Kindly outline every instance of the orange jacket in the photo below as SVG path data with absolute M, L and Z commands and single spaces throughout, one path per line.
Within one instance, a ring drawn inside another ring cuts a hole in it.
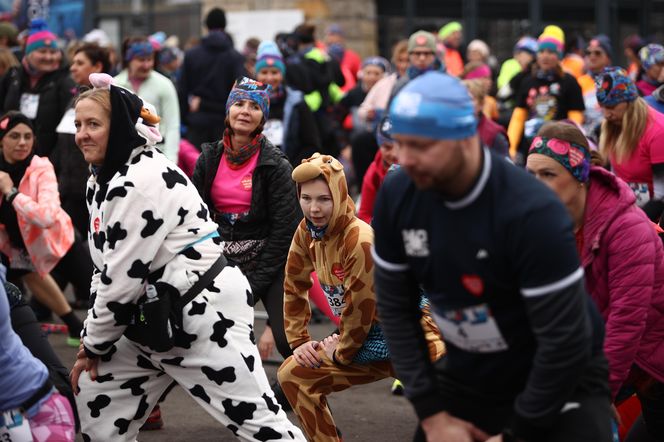
M 14 198 L 12 204 L 17 214 L 18 225 L 28 253 L 37 272 L 43 275 L 49 273 L 70 248 L 74 240 L 74 232 L 71 219 L 61 207 L 56 176 L 52 165 L 49 160 L 35 155 L 31 161 L 18 187 L 19 194 Z M 5 226 L 0 224 L 0 250 L 9 257 L 10 264 L 20 251 L 12 247 Z

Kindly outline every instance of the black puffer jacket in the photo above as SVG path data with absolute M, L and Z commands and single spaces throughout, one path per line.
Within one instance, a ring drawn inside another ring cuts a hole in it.
M 68 67 L 63 67 L 41 77 L 34 87 L 30 87 L 30 80 L 28 74 L 22 66 L 17 66 L 10 69 L 0 81 L 0 114 L 13 110 L 21 110 L 21 97 L 23 93 L 35 94 L 39 95 L 39 104 L 36 117 L 33 121 L 37 144 L 34 152 L 40 156 L 49 156 L 55 146 L 57 138 L 56 129 L 72 99 L 77 92 L 76 86 L 69 74 Z
M 215 217 L 219 227 L 221 239 L 230 241 L 249 240 L 266 240 L 266 245 L 258 256 L 255 271 L 247 275 L 255 298 L 261 297 L 279 273 L 283 271 L 293 235 L 302 217 L 297 198 L 295 185 L 291 178 L 292 168 L 286 156 L 263 136 L 257 165 L 252 176 L 252 196 L 249 214 L 232 225 L 222 217 Z M 223 151 L 223 142 L 203 144 L 201 154 L 197 161 L 193 176 L 193 182 L 212 213 L 217 213 L 211 198 L 211 187 L 217 173 Z

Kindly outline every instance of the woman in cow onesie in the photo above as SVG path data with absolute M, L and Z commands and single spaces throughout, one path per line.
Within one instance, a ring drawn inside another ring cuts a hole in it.
M 334 391 L 341 391 L 355 385 L 370 383 L 394 375 L 376 312 L 371 249 L 373 242 L 373 229 L 355 216 L 355 207 L 348 193 L 342 164 L 333 157 L 316 153 L 296 168 L 291 175 L 298 186 L 298 196 L 305 218 L 300 224 L 292 240 L 285 271 L 284 294 L 284 315 L 286 334 L 294 354 L 284 361 L 278 372 L 280 384 L 310 441 L 340 441 L 340 436 L 328 407 L 326 396 Z M 309 274 L 316 272 L 333 313 L 340 318 L 339 332 L 319 341 L 312 340 L 307 328 L 311 315 L 308 299 L 308 291 L 312 284 Z M 422 321 L 432 360 L 440 358 L 445 350 L 431 316 L 424 315 Z
M 291 424 L 274 399 L 254 342 L 252 297 L 247 280 L 237 267 L 228 264 L 183 310 L 182 330 L 174 328 L 175 347 L 166 352 L 155 352 L 123 336 L 130 319 L 127 312 L 146 291 L 146 279 L 157 270 L 163 274 L 158 281 L 171 285 L 182 295 L 216 262 L 223 250 L 216 226 L 193 185 L 154 145 L 162 138 L 155 126 L 159 118 L 145 109 L 142 100 L 131 92 L 110 84 L 111 78 L 104 74 L 93 74 L 90 80 L 96 88 L 81 94 L 76 103 L 76 142 L 91 166 L 92 175 L 88 183 L 87 200 L 90 213 L 89 240 L 92 258 L 96 268 L 91 285 L 91 305 L 82 335 L 81 348 L 72 372 L 72 386 L 79 389 L 77 400 L 84 440 L 134 441 L 139 429 L 162 393 L 174 379 L 209 413 L 243 440 L 305 440 L 298 428 Z

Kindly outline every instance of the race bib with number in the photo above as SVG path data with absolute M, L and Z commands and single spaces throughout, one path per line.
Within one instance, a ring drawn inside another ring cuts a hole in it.
M 30 119 L 35 119 L 37 116 L 39 105 L 39 94 L 22 93 L 20 100 L 20 110 L 24 115 Z
M 340 317 L 346 305 L 344 298 L 345 291 L 343 285 L 326 285 L 321 283 L 321 286 L 326 296 L 329 305 L 334 315 Z
M 17 410 L 2 412 L 2 425 L 0 428 L 0 442 L 32 442 L 33 440 L 29 422 L 21 412 Z
M 639 207 L 643 207 L 650 199 L 650 195 L 649 188 L 647 183 L 628 183 L 629 187 L 631 188 L 634 193 L 636 197 L 636 205 Z
M 442 334 L 444 340 L 464 350 L 475 353 L 489 353 L 507 350 L 508 346 L 504 339 L 486 303 L 459 310 L 451 310 L 441 314 L 432 311 L 433 316 Z
M 263 134 L 273 145 L 278 147 L 283 145 L 284 139 L 284 126 L 282 120 L 271 119 L 266 122 L 263 130 Z

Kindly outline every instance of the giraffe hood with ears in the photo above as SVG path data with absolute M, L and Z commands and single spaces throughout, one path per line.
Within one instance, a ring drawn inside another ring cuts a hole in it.
M 334 205 L 333 212 L 328 225 L 326 236 L 332 236 L 342 232 L 348 224 L 352 222 L 355 217 L 355 206 L 348 193 L 347 183 L 342 164 L 332 156 L 316 153 L 311 157 L 302 161 L 302 163 L 293 170 L 292 177 L 298 186 L 298 198 L 300 191 L 300 184 L 320 177 L 324 178 L 328 185 Z

